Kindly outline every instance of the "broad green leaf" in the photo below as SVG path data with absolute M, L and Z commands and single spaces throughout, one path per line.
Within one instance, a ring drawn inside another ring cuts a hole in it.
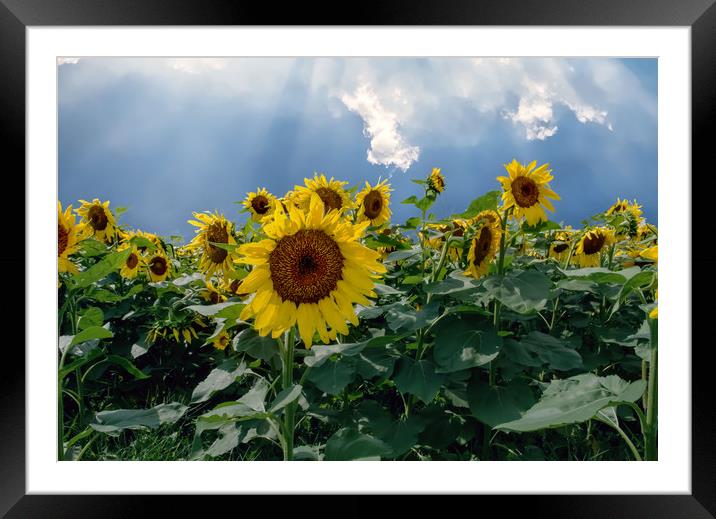
M 378 460 L 382 457 L 389 456 L 393 450 L 382 441 L 369 435 L 360 433 L 359 431 L 353 428 L 344 428 L 339 430 L 330 437 L 326 443 L 324 459 L 328 461 Z
M 518 419 L 534 404 L 535 400 L 531 389 L 525 383 L 514 381 L 506 386 L 491 386 L 487 383 L 476 378 L 469 383 L 467 394 L 471 412 L 479 421 L 493 427 L 499 424 Z
M 378 376 L 387 378 L 391 376 L 397 358 L 399 358 L 399 354 L 391 348 L 377 346 L 365 349 L 356 355 L 351 359 L 357 371 L 363 378 L 368 379 Z
M 455 270 L 449 277 L 443 280 L 427 284 L 424 286 L 426 292 L 438 295 L 448 295 L 461 294 L 461 297 L 467 291 L 474 290 L 479 287 L 479 283 L 472 278 L 462 275 Z
M 437 366 L 436 371 L 440 373 L 449 373 L 484 365 L 495 359 L 499 353 L 503 339 L 496 334 L 492 325 L 466 316 L 462 317 L 457 315 L 442 320 L 435 328 L 435 342 L 433 352 L 433 357 Z
M 499 424 L 494 428 L 521 432 L 552 428 L 585 421 L 592 419 L 602 408 L 622 402 L 635 402 L 643 393 L 645 386 L 643 379 L 630 383 L 621 379 L 615 375 L 608 377 L 598 377 L 590 372 L 563 380 L 553 380 L 543 393 L 539 401 L 524 413 L 521 418 Z
M 427 304 L 418 310 L 406 304 L 398 303 L 384 307 L 388 327 L 395 332 L 404 333 L 416 330 L 424 327 L 437 317 L 440 304 L 434 301 Z
M 84 311 L 80 317 L 78 322 L 78 326 L 79 330 L 83 330 L 92 327 L 101 327 L 104 321 L 104 314 L 100 308 L 96 307 L 89 307 Z
M 239 378 L 251 370 L 247 369 L 246 364 L 243 360 L 239 362 L 237 359 L 229 359 L 213 370 L 209 374 L 206 378 L 196 386 L 192 394 L 191 403 L 198 403 L 206 401 L 216 392 L 227 388 Z
M 339 393 L 351 382 L 355 375 L 355 368 L 351 363 L 342 361 L 333 362 L 329 361 L 317 367 L 313 367 L 306 378 L 322 391 L 334 395 Z
M 278 355 L 278 346 L 276 340 L 271 338 L 270 336 L 262 337 L 252 328 L 247 328 L 235 336 L 232 342 L 232 346 L 236 352 L 245 352 L 252 357 L 263 360 L 268 362 L 274 357 Z
M 105 353 L 100 349 L 94 349 L 68 364 L 65 364 L 63 368 L 58 371 L 58 378 L 61 380 L 70 373 L 77 369 L 82 367 L 92 362 L 97 361 L 105 357 Z
M 269 407 L 268 412 L 274 414 L 281 410 L 298 399 L 300 396 L 303 389 L 301 385 L 293 385 L 281 391 L 276 397 Z
M 464 213 L 452 215 L 452 218 L 471 218 L 475 216 L 480 212 L 488 209 L 495 210 L 497 209 L 497 201 L 500 194 L 500 191 L 493 190 L 473 200 L 468 207 Z
M 429 403 L 436 395 L 445 378 L 444 375 L 436 373 L 434 364 L 428 360 L 422 360 L 416 361 L 407 357 L 403 357 L 397 364 L 394 379 L 395 384 L 402 393 L 406 393 L 413 394 L 425 403 Z
M 227 302 L 220 303 L 209 305 L 191 305 L 186 307 L 186 309 L 191 310 L 203 316 L 218 316 L 219 313 L 231 307 L 239 305 L 244 306 L 244 304 L 233 301 L 229 301 Z
M 104 339 L 113 337 L 113 333 L 107 329 L 101 326 L 91 326 L 72 336 L 68 346 L 70 354 L 75 346 L 94 339 Z
M 339 354 L 347 356 L 357 355 L 367 347 L 376 347 L 388 345 L 396 341 L 400 337 L 396 335 L 384 336 L 373 337 L 365 341 L 357 343 L 343 343 L 331 345 L 317 345 L 312 347 L 306 354 L 304 361 L 305 365 L 316 368 L 320 366 L 331 356 L 335 354 Z
M 493 297 L 497 298 L 506 307 L 520 314 L 527 314 L 536 312 L 544 309 L 548 300 L 552 299 L 553 295 L 551 291 L 552 281 L 544 274 L 535 270 L 527 270 L 514 275 L 503 277 L 490 277 L 486 279 L 483 285 Z
M 112 272 L 117 271 L 126 260 L 132 250 L 128 248 L 122 251 L 108 254 L 100 261 L 88 269 L 68 279 L 68 284 L 73 288 L 84 288 L 105 277 Z
M 167 403 L 158 405 L 150 409 L 123 409 L 104 411 L 97 413 L 90 425 L 94 429 L 100 432 L 110 433 L 128 429 L 141 429 L 148 428 L 153 429 L 165 423 L 173 423 L 183 416 L 188 407 L 175 402 L 176 403 Z
M 638 267 L 632 267 L 618 271 L 612 271 L 606 268 L 600 267 L 585 268 L 568 270 L 559 269 L 565 275 L 572 278 L 586 278 L 598 284 L 622 284 L 632 277 L 640 273 L 641 269 Z
M 391 253 L 385 258 L 384 262 L 388 263 L 397 261 L 409 258 L 416 255 L 420 254 L 420 249 L 411 249 L 409 250 L 398 250 Z
M 111 363 L 122 367 L 129 373 L 135 377 L 135 379 L 146 379 L 151 377 L 143 372 L 135 366 L 132 362 L 125 358 L 117 355 L 108 355 L 106 359 L 103 362 Z
M 566 371 L 582 367 L 582 359 L 578 352 L 559 339 L 540 332 L 534 331 L 517 341 L 506 339 L 505 352 L 509 358 L 526 366 L 535 367 L 545 365 L 554 370 Z

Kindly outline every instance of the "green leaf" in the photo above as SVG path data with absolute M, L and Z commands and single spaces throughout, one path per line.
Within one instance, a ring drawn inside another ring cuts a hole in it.
M 461 274 L 457 271 L 453 271 L 448 278 L 444 279 L 444 280 L 431 283 L 425 285 L 425 292 L 440 295 L 459 294 L 464 295 L 465 292 L 477 289 L 479 287 L 479 283 L 475 280 Z
M 435 343 L 433 351 L 433 357 L 437 366 L 437 373 L 449 373 L 484 365 L 495 359 L 499 353 L 503 339 L 497 335 L 491 324 L 477 321 L 468 317 L 454 316 L 442 320 L 435 328 Z
M 68 285 L 72 288 L 84 288 L 105 277 L 112 272 L 117 271 L 126 260 L 132 250 L 128 248 L 125 250 L 109 254 L 97 263 L 88 269 L 68 279 Z
M 339 361 L 334 362 L 328 361 L 317 367 L 313 367 L 306 378 L 323 392 L 334 395 L 340 393 L 353 378 L 355 374 L 355 368 L 351 363 Z
M 182 417 L 188 408 L 187 406 L 175 402 L 173 403 L 167 403 L 158 405 L 150 409 L 122 409 L 98 412 L 89 426 L 100 432 L 110 433 L 128 429 L 143 429 L 148 428 L 153 429 L 165 423 L 174 423 Z
M 150 378 L 150 376 L 146 374 L 136 367 L 132 362 L 125 358 L 117 355 L 108 355 L 104 362 L 110 363 L 118 365 L 122 367 L 129 373 L 139 380 L 144 379 Z
M 295 401 L 299 398 L 303 389 L 301 385 L 294 385 L 281 391 L 276 397 L 269 407 L 268 412 L 274 414 Z
M 207 400 L 218 391 L 225 389 L 245 374 L 251 371 L 247 369 L 246 364 L 243 360 L 239 362 L 237 359 L 229 359 L 213 370 L 209 374 L 206 378 L 196 386 L 192 394 L 191 403 L 196 404 Z
M 635 402 L 643 393 L 646 384 L 642 379 L 630 383 L 614 375 L 607 377 L 598 377 L 590 372 L 563 380 L 553 380 L 545 390 L 538 402 L 524 413 L 521 418 L 499 424 L 494 428 L 521 432 L 552 428 L 585 421 L 591 419 L 603 408 L 623 402 Z
M 404 333 L 416 330 L 424 327 L 437 317 L 440 304 L 434 301 L 427 304 L 419 310 L 416 311 L 412 306 L 400 303 L 384 306 L 388 327 L 395 332 Z
M 69 353 L 71 353 L 73 347 L 77 345 L 93 339 L 104 339 L 113 337 L 113 333 L 107 329 L 101 326 L 90 326 L 72 337 L 68 347 L 70 349 Z
M 578 352 L 559 339 L 537 331 L 533 331 L 518 341 L 510 339 L 505 340 L 505 354 L 514 361 L 525 366 L 537 367 L 545 365 L 554 370 L 566 371 L 583 367 L 582 359 Z
M 531 389 L 524 383 L 517 381 L 513 382 L 506 386 L 491 386 L 487 383 L 474 377 L 468 386 L 467 395 L 470 409 L 473 416 L 483 423 L 493 427 L 499 424 L 519 419 L 534 403 L 535 399 Z
M 534 313 L 544 309 L 548 300 L 552 299 L 553 295 L 551 291 L 552 281 L 544 274 L 535 270 L 527 270 L 514 275 L 502 278 L 498 277 L 491 277 L 486 279 L 483 285 L 493 297 L 497 298 L 503 305 L 516 312 L 522 314 Z
M 642 270 L 638 267 L 632 267 L 618 271 L 612 271 L 606 268 L 598 267 L 585 268 L 569 270 L 565 270 L 559 269 L 562 273 L 571 278 L 586 278 L 598 284 L 622 284 L 632 277 L 640 273 Z
M 500 191 L 493 190 L 473 200 L 468 207 L 463 213 L 452 215 L 452 218 L 471 218 L 475 216 L 481 211 L 490 209 L 493 210 L 497 210 L 497 201 L 500 194 Z
M 83 240 L 79 242 L 79 247 L 83 255 L 87 257 L 95 257 L 104 253 L 107 252 L 107 246 L 103 243 L 93 238 L 88 238 Z
M 339 430 L 330 437 L 326 443 L 324 460 L 329 461 L 379 460 L 382 456 L 389 456 L 392 452 L 391 448 L 382 441 L 369 435 L 360 433 L 359 431 L 353 428 L 344 428 Z
M 357 343 L 343 343 L 331 345 L 317 345 L 308 350 L 304 359 L 304 363 L 308 366 L 313 367 L 320 367 L 331 355 L 338 354 L 349 356 L 356 355 L 369 346 L 373 347 L 382 346 L 393 343 L 400 336 L 394 335 L 388 336 L 383 336 L 373 337 L 365 341 Z
M 444 375 L 436 373 L 434 364 L 428 360 L 422 360 L 416 361 L 407 357 L 402 357 L 398 363 L 394 377 L 394 381 L 398 389 L 403 393 L 413 394 L 425 403 L 432 401 L 439 389 L 445 379 Z
M 240 306 L 243 308 L 244 304 L 232 301 L 220 303 L 209 305 L 191 305 L 186 307 L 186 309 L 191 310 L 203 316 L 212 316 L 219 317 L 218 313 L 219 314 L 226 311 L 231 307 Z M 233 315 L 233 313 L 225 314 L 226 315 Z
M 381 347 L 371 347 L 362 351 L 351 359 L 357 371 L 363 378 L 368 379 L 378 376 L 383 377 L 389 377 L 393 371 L 396 360 L 400 356 L 397 352 L 391 348 Z
M 58 378 L 61 380 L 76 369 L 80 368 L 87 364 L 98 360 L 105 357 L 105 353 L 100 349 L 94 349 L 70 363 L 65 365 L 62 369 L 58 370 Z
M 610 317 L 619 309 L 621 305 L 631 293 L 635 290 L 649 286 L 652 282 L 656 272 L 650 271 L 642 271 L 627 280 L 622 287 L 618 295 L 617 299 L 610 312 Z
M 232 342 L 232 346 L 236 352 L 246 352 L 249 356 L 269 362 L 274 357 L 278 355 L 278 346 L 276 340 L 268 336 L 262 337 L 252 328 L 247 328 L 235 336 Z
M 385 258 L 384 262 L 388 263 L 397 261 L 409 258 L 416 255 L 420 254 L 420 250 L 412 249 L 407 250 L 398 250 L 391 253 Z
M 101 327 L 104 321 L 104 313 L 100 308 L 96 307 L 88 307 L 82 314 L 78 322 L 78 326 L 79 330 L 83 330 L 92 327 Z

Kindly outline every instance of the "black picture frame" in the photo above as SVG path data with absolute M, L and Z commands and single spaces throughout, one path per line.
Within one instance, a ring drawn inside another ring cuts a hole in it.
M 684 219 L 692 218 L 692 240 L 691 262 L 685 261 L 693 273 L 706 273 L 716 266 L 716 253 L 707 245 L 709 214 L 716 193 L 710 128 L 716 116 L 716 0 L 619 0 L 580 2 L 573 0 L 525 0 L 389 1 L 352 4 L 346 9 L 339 3 L 294 3 L 278 6 L 268 3 L 237 0 L 0 0 L 0 130 L 6 167 L 6 178 L 15 177 L 24 193 L 24 178 L 15 172 L 25 171 L 25 31 L 28 26 L 99 25 L 424 25 L 690 26 L 691 30 L 692 116 L 692 172 L 669 172 L 699 187 L 692 191 L 692 208 L 685 208 Z M 480 497 L 483 511 L 487 499 L 509 501 L 509 510 L 522 506 L 532 514 L 574 518 L 649 517 L 713 517 L 716 513 L 716 423 L 710 383 L 713 377 L 713 335 L 706 331 L 704 341 L 697 340 L 696 330 L 704 330 L 711 309 L 706 299 L 714 278 L 703 274 L 703 280 L 692 294 L 692 495 L 529 496 Z M 151 515 L 160 498 L 141 496 L 25 496 L 25 351 L 18 346 L 24 341 L 15 317 L 8 311 L 3 312 L 5 346 L 2 357 L 5 365 L 0 380 L 0 515 L 11 518 L 46 517 L 140 517 Z M 1 272 L 24 272 L 27 280 L 24 247 L 0 248 Z M 353 497 L 335 513 L 365 514 L 374 512 L 371 497 Z M 240 511 L 234 498 L 212 500 L 212 508 L 235 507 L 235 513 L 251 513 L 257 500 L 242 499 Z M 11 195 L 18 204 L 25 201 L 16 189 Z M 663 347 L 689 348 L 687 336 L 683 344 Z M 24 205 L 14 209 L 17 215 L 24 215 Z M 17 285 L 14 294 L 25 293 Z M 381 512 L 390 512 L 383 504 Z

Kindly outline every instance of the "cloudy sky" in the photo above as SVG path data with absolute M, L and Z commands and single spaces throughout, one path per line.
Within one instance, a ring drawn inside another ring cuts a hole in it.
M 649 221 L 657 223 L 657 63 L 655 59 L 471 58 L 249 58 L 173 59 L 127 58 L 83 58 L 59 60 L 59 197 L 64 205 L 98 197 L 129 208 L 120 221 L 130 226 L 167 235 L 193 236 L 192 227 L 186 223 L 193 210 L 218 210 L 238 222 L 244 219 L 235 203 L 261 185 L 280 195 L 316 171 L 355 184 L 390 177 L 394 190 L 394 218 L 401 221 L 412 215 L 410 206 L 396 203 L 420 190 L 410 179 L 425 177 L 434 166 L 442 168 L 448 188 L 433 208 L 438 218 L 462 211 L 473 198 L 499 187 L 495 177 L 504 173 L 503 165 L 511 160 L 549 162 L 555 175 L 551 186 L 562 197 L 550 219 L 574 225 L 609 206 L 617 196 L 639 200 Z

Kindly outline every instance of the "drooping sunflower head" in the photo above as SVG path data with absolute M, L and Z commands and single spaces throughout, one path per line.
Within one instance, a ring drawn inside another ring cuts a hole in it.
M 158 282 L 163 281 L 169 277 L 171 273 L 171 263 L 169 259 L 165 254 L 163 250 L 158 249 L 146 257 L 145 263 L 147 268 L 147 272 L 151 281 L 154 282 Z
M 353 204 L 349 194 L 344 187 L 349 182 L 334 180 L 333 176 L 328 181 L 325 175 L 314 174 L 312 179 L 308 178 L 304 178 L 305 186 L 300 186 L 296 185 L 293 193 L 292 200 L 295 204 L 301 207 L 304 211 L 308 211 L 313 193 L 319 196 L 324 206 L 325 213 L 335 210 L 340 213 L 352 208 Z
M 201 213 L 193 212 L 195 219 L 187 222 L 197 227 L 196 235 L 186 247 L 190 250 L 200 251 L 199 270 L 209 277 L 215 274 L 225 277 L 232 269 L 236 254 L 234 250 L 229 250 L 231 245 L 236 245 L 236 241 L 233 235 L 233 224 L 217 213 Z M 216 244 L 224 244 L 230 247 L 224 248 Z
M 264 188 L 258 188 L 256 192 L 249 192 L 243 204 L 246 209 L 251 215 L 252 220 L 259 222 L 264 218 L 271 215 L 275 208 L 278 201 L 276 197 L 270 193 Z
M 79 242 L 87 236 L 87 228 L 82 225 L 77 225 L 75 216 L 72 211 L 72 205 L 67 206 L 64 213 L 60 202 L 58 200 L 58 272 L 78 273 L 77 267 L 69 260 L 69 256 L 77 252 Z
M 504 165 L 509 175 L 508 177 L 502 176 L 496 177 L 503 187 L 502 200 L 504 209 L 513 208 L 513 216 L 518 220 L 524 217 L 529 225 L 533 225 L 548 219 L 544 209 L 555 211 L 550 199 L 560 200 L 560 196 L 550 189 L 549 184 L 553 177 L 547 163 L 536 168 L 536 160 L 526 166 L 513 159 L 512 163 Z
M 226 297 L 214 286 L 210 279 L 205 279 L 205 288 L 201 290 L 200 294 L 204 300 L 212 304 L 217 304 L 225 301 Z
M 373 289 L 375 279 L 387 270 L 378 260 L 378 253 L 358 242 L 370 222 L 353 224 L 343 219 L 338 211 L 325 212 L 323 200 L 317 193 L 311 196 L 309 210 L 305 213 L 291 206 L 287 213 L 277 212 L 273 220 L 264 226 L 266 238 L 260 242 L 244 244 L 239 249 L 240 258 L 236 262 L 254 266 L 250 274 L 243 279 L 240 290 L 254 295 L 239 317 L 243 320 L 255 318 L 254 326 L 263 337 L 270 332 L 275 339 L 296 324 L 302 340 L 308 349 L 312 345 L 314 333 L 318 332 L 321 340 L 326 343 L 336 339 L 338 333 L 348 334 L 347 320 L 357 326 L 358 320 L 353 307 L 354 303 L 370 305 L 369 297 L 375 297 Z
M 111 242 L 115 239 L 116 229 L 116 221 L 114 216 L 109 207 L 110 201 L 101 202 L 100 200 L 95 199 L 91 202 L 80 200 L 81 205 L 77 210 L 77 214 L 82 217 L 82 223 L 90 229 L 92 234 L 100 241 Z
M 430 175 L 427 179 L 428 190 L 433 192 L 435 194 L 439 194 L 443 192 L 445 188 L 445 179 L 441 172 L 441 168 L 433 168 Z
M 616 202 L 604 213 L 607 217 L 607 222 L 616 229 L 616 237 L 621 238 L 628 237 L 633 238 L 639 235 L 639 227 L 643 222 L 641 206 L 637 204 L 636 199 L 632 202 L 618 198 Z
M 614 231 L 605 227 L 595 227 L 585 232 L 579 240 L 576 247 L 576 259 L 581 267 L 599 267 L 601 259 L 601 254 L 607 250 L 615 241 Z
M 571 230 L 571 227 L 568 227 L 563 230 L 556 232 L 553 240 L 550 244 L 549 251 L 549 257 L 555 258 L 560 263 L 566 260 L 572 246 L 572 239 L 574 235 L 574 231 Z
M 473 277 L 477 279 L 486 275 L 489 269 L 490 264 L 499 251 L 502 232 L 499 216 L 495 217 L 494 211 L 484 211 L 484 215 L 475 218 L 476 231 L 471 240 L 469 249 L 465 274 Z
M 120 270 L 120 275 L 127 279 L 132 279 L 136 277 L 141 268 L 145 266 L 145 259 L 141 256 L 137 246 L 127 243 L 122 245 L 119 250 L 125 250 L 130 248 L 131 250 Z
M 164 250 L 164 245 L 159 237 L 155 234 L 139 230 L 123 231 L 118 228 L 118 234 L 120 237 L 122 244 L 135 244 L 138 251 L 143 254 L 150 252 L 157 248 Z
M 392 213 L 389 207 L 390 195 L 391 187 L 387 184 L 387 180 L 384 180 L 372 187 L 366 180 L 365 188 L 356 195 L 356 204 L 358 208 L 357 217 L 357 221 L 360 222 L 368 220 L 372 226 L 379 226 L 389 221 Z

